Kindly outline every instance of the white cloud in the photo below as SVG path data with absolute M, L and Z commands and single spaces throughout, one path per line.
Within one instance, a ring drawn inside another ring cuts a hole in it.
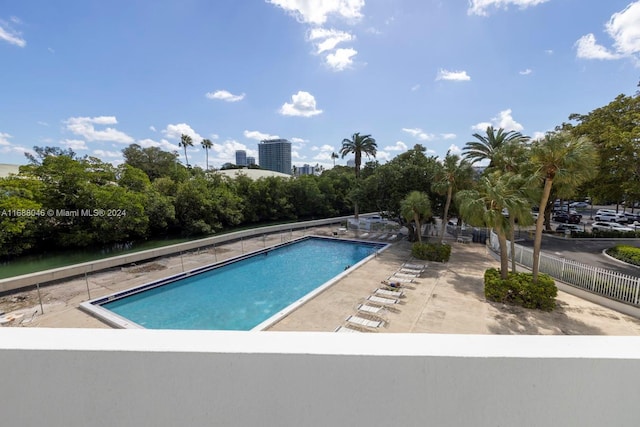
M 296 94 L 292 95 L 292 103 L 284 103 L 279 112 L 283 115 L 292 116 L 311 117 L 322 113 L 322 110 L 317 109 L 315 97 L 306 91 L 300 91 Z
M 309 141 L 302 138 L 294 137 L 292 138 L 290 138 L 289 141 L 291 141 L 293 143 L 304 143 Z
M 454 139 L 455 139 L 457 135 L 454 133 L 444 133 L 440 134 L 441 138 L 445 140 Z
M 50 125 L 46 122 L 42 121 L 37 121 L 37 124 L 43 126 L 48 126 Z
M 328 65 L 332 68 L 337 71 L 341 71 L 349 67 L 353 64 L 353 57 L 358 53 L 355 49 L 351 48 L 342 48 L 337 50 L 333 53 L 331 53 L 326 56 L 326 61 Z
M 218 90 L 215 92 L 208 92 L 205 96 L 209 99 L 216 99 L 223 100 L 229 102 L 237 102 L 245 98 L 245 94 L 243 93 L 239 95 L 235 95 L 225 90 Z
M 532 134 L 531 139 L 535 141 L 535 140 L 539 140 L 544 138 L 546 134 L 545 132 L 544 132 L 537 131 Z
M 421 85 L 419 84 L 417 84 L 411 87 L 411 91 L 418 91 L 416 90 L 420 89 Z
M 451 144 L 448 149 L 448 150 L 451 154 L 460 155 L 462 151 L 461 148 L 454 144 Z
M 535 6 L 546 2 L 549 0 L 469 0 L 469 8 L 467 12 L 470 15 L 488 16 L 488 10 L 492 7 L 499 9 L 500 8 L 507 10 L 509 5 L 513 5 L 518 6 L 522 9 L 532 6 Z
M 491 122 L 481 122 L 473 126 L 472 125 L 472 129 L 480 131 L 485 131 L 487 127 L 492 126 L 497 129 L 502 128 L 506 131 L 521 131 L 525 128 L 521 124 L 515 121 L 512 116 L 512 109 L 508 109 L 500 112 L 498 116 L 491 119 Z
M 19 47 L 26 47 L 26 39 L 22 38 L 21 33 L 14 30 L 6 23 L 0 20 L 0 40 L 2 40 Z M 17 18 L 13 17 L 11 19 L 13 23 L 19 24 L 20 22 Z
M 149 130 L 154 131 L 152 132 L 157 132 L 157 129 L 152 125 L 153 126 L 149 126 Z
M 385 150 L 392 151 L 403 151 L 401 152 L 407 151 L 408 147 L 403 141 L 398 140 L 394 145 L 385 147 Z
M 436 135 L 424 133 L 422 129 L 418 128 L 402 128 L 402 132 L 403 131 L 407 133 L 420 140 L 425 141 L 432 140 L 436 137 L 434 136 Z
M 74 134 L 82 136 L 88 141 L 107 141 L 128 144 L 133 143 L 134 139 L 128 135 L 111 127 L 101 130 L 96 130 L 94 125 L 110 125 L 117 124 L 117 119 L 113 116 L 100 116 L 96 117 L 71 117 L 65 121 L 66 128 Z
M 546 54 L 551 55 L 555 52 L 554 51 L 550 49 L 548 49 L 544 51 Z
M 578 58 L 587 59 L 612 60 L 628 57 L 638 59 L 638 54 L 640 54 L 640 1 L 635 1 L 619 12 L 614 13 L 605 27 L 606 32 L 613 40 L 613 48 L 611 49 L 597 43 L 596 38 L 593 33 L 586 34 L 576 41 L 575 45 Z
M 528 75 L 532 73 L 532 70 L 527 68 L 527 69 L 520 71 L 519 72 L 520 75 Z
M 60 143 L 66 147 L 67 147 L 74 150 L 87 150 L 88 148 L 85 141 L 83 140 L 71 139 L 67 139 L 65 140 L 61 140 Z
M 268 139 L 277 139 L 280 137 L 276 135 L 272 135 L 264 133 L 257 131 L 251 131 L 245 130 L 243 133 L 246 138 L 253 139 L 260 141 Z
M 594 35 L 590 33 L 580 38 L 575 44 L 578 58 L 587 59 L 612 60 L 620 58 L 620 55 L 611 52 L 605 47 L 596 43 L 596 40 Z
M 100 158 L 118 158 L 122 156 L 122 153 L 117 151 L 107 151 L 99 149 L 93 151 L 93 155 L 94 154 Z
M 438 80 L 462 81 L 467 81 L 471 80 L 470 76 L 468 75 L 466 71 L 451 71 L 440 69 L 436 78 L 436 82 Z
M 8 141 L 8 139 L 12 137 L 10 134 L 6 133 L 0 132 L 0 146 L 8 146 L 12 144 Z
M 285 10 L 294 16 L 301 22 L 318 25 L 322 25 L 326 22 L 329 15 L 336 15 L 341 18 L 349 20 L 356 20 L 362 17 L 361 10 L 364 6 L 365 0 L 324 0 L 320 1 L 316 0 L 267 0 L 267 2 L 275 5 Z
M 156 147 L 160 148 L 166 151 L 178 151 L 182 148 L 175 144 L 171 143 L 165 139 L 161 139 L 159 142 L 149 138 L 144 139 L 136 141 L 142 148 Z
M 191 137 L 193 141 L 194 147 L 198 145 L 204 138 L 200 135 L 187 124 L 185 123 L 178 124 L 170 124 L 161 132 L 169 139 L 174 139 L 180 141 L 182 134 L 187 135 Z
M 340 43 L 348 41 L 352 41 L 355 37 L 351 34 L 347 32 L 333 29 L 317 28 L 312 28 L 307 34 L 307 39 L 315 44 L 317 54 L 332 50 Z
M 614 44 L 616 51 L 622 55 L 632 55 L 640 53 L 640 0 L 628 5 L 625 9 L 620 12 L 613 14 L 609 22 L 606 26 L 606 31 L 614 40 Z
M 55 50 L 53 48 L 49 47 L 47 49 L 50 53 L 54 54 L 55 52 Z

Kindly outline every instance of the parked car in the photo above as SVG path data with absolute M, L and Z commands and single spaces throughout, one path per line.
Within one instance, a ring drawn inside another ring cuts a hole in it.
M 615 210 L 611 209 L 599 209 L 596 211 L 596 215 L 601 214 L 608 213 L 615 214 L 619 213 Z
M 640 221 L 640 215 L 636 214 L 638 213 L 625 212 L 620 215 L 622 215 L 627 219 L 627 223 L 632 223 L 636 221 Z
M 557 213 L 559 214 L 555 214 L 552 218 L 553 221 L 572 224 L 576 224 L 580 223 L 581 219 L 581 215 L 562 213 Z
M 622 215 L 615 213 L 604 212 L 602 213 L 597 213 L 594 217 L 595 221 L 625 223 L 627 222 L 627 218 Z
M 556 231 L 559 232 L 565 232 L 568 230 L 571 232 L 581 232 L 584 230 L 581 226 L 573 224 L 561 224 L 556 227 Z
M 579 208 L 586 208 L 590 205 L 586 202 L 577 201 L 569 204 L 569 207 L 572 208 L 578 209 Z
M 601 231 L 614 231 L 627 232 L 631 232 L 635 231 L 634 228 L 626 227 L 615 222 L 597 222 L 592 223 L 592 232 Z

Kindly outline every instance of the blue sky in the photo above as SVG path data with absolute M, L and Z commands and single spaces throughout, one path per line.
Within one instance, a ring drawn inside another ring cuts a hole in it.
M 490 124 L 536 137 L 567 120 L 570 113 L 586 113 L 613 100 L 620 93 L 633 94 L 640 79 L 640 1 L 618 0 L 298 0 L 64 1 L 32 0 L 2 2 L 0 19 L 0 163 L 25 164 L 24 152 L 36 146 L 70 147 L 80 155 L 91 155 L 116 164 L 122 162 L 121 149 L 132 143 L 178 151 L 183 162 L 183 152 L 177 145 L 182 133 L 193 137 L 195 146 L 189 150 L 190 163 L 205 166 L 205 154 L 199 143 L 205 137 L 215 143 L 208 156 L 212 168 L 234 160 L 235 149 L 243 149 L 257 158 L 258 140 L 275 136 L 292 140 L 293 164 L 333 166 L 330 154 L 339 150 L 342 140 L 357 132 L 371 135 L 378 141 L 378 160 L 384 163 L 420 142 L 431 154 L 443 157 L 447 151 L 458 152 L 473 135 Z

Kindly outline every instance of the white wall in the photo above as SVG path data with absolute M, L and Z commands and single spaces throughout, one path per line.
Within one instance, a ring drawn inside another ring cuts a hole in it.
M 638 426 L 637 404 L 640 400 L 640 337 L 572 337 L 317 333 L 52 329 L 0 328 L 0 418 L 4 426 L 232 426 L 419 426 L 573 426 Z

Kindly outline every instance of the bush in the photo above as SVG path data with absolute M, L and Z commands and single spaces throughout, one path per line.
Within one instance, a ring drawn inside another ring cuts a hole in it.
M 620 260 L 631 264 L 640 266 L 640 248 L 628 245 L 617 245 L 613 248 L 607 250 L 607 254 L 615 258 Z
M 421 243 L 417 242 L 412 245 L 412 256 L 418 259 L 431 261 L 446 262 L 450 259 L 451 250 L 451 246 L 447 244 L 439 244 Z
M 485 271 L 484 282 L 485 297 L 491 301 L 516 305 L 524 307 L 549 311 L 553 310 L 556 306 L 555 299 L 557 295 L 557 288 L 554 281 L 549 275 L 539 273 L 537 285 L 532 283 L 532 274 L 528 273 L 509 273 L 506 280 L 501 279 L 500 274 L 500 270 L 492 268 Z

